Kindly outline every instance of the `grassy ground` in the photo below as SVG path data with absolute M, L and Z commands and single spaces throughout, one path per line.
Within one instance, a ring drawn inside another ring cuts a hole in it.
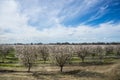
M 18 59 L 14 57 L 14 55 L 10 54 L 12 55 L 7 56 L 4 63 L 0 63 L 0 80 L 110 80 L 111 78 L 110 76 L 109 78 L 109 73 L 111 77 L 114 74 L 111 74 L 114 70 L 120 61 L 120 59 L 104 59 L 104 63 L 96 62 L 97 61 L 93 62 L 88 56 L 86 60 L 85 58 L 85 63 L 81 63 L 81 59 L 80 59 L 77 57 L 73 57 L 69 63 L 70 64 L 68 64 L 63 68 L 63 72 L 62 73 L 60 72 L 59 71 L 60 68 L 54 65 L 49 64 L 51 63 L 50 61 L 46 61 L 46 64 L 43 63 L 45 62 L 40 60 L 36 62 L 37 64 L 38 65 L 32 68 L 30 73 L 28 73 L 26 68 L 19 63 Z M 120 75 L 119 73 L 118 76 Z M 116 71 L 115 72 L 116 74 Z
M 59 67 L 56 67 L 58 66 L 47 64 L 50 63 L 49 61 L 45 63 L 44 65 L 42 61 L 40 61 L 38 62 L 42 64 L 40 64 L 35 67 L 32 68 L 30 73 L 26 73 L 27 69 L 23 67 L 23 66 L 16 62 L 11 62 L 9 58 L 6 62 L 7 63 L 0 63 L 0 80 L 109 80 L 109 76 L 108 76 L 113 69 L 117 66 L 120 60 L 118 59 L 110 60 L 106 60 L 106 62 L 102 64 L 92 63 L 90 61 L 86 61 L 86 63 L 79 63 L 80 59 L 74 58 L 70 64 L 69 66 L 69 64 L 64 67 L 63 72 L 64 73 L 60 73 L 59 71 Z M 106 63 L 109 61 L 110 61 L 112 62 L 110 63 Z

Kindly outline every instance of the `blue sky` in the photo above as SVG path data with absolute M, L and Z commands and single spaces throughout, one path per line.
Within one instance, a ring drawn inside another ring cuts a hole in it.
M 35 43 L 40 42 L 44 43 L 59 42 L 109 42 L 120 42 L 120 0 L 0 0 L 0 43 L 31 43 L 31 42 Z

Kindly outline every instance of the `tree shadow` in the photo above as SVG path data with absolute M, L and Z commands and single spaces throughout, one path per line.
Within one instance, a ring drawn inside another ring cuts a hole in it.
M 50 77 L 54 80 L 58 80 L 59 76 L 58 74 L 60 73 L 56 72 L 44 72 L 36 71 L 38 72 L 33 72 L 32 76 L 36 78 L 36 79 L 45 80 L 46 80 L 46 77 Z
M 72 75 L 76 77 L 94 77 L 105 78 L 106 76 L 105 75 L 101 73 L 88 71 L 78 70 L 72 70 L 74 71 L 69 71 L 62 73 L 65 75 Z
M 114 62 L 86 62 L 82 63 L 79 63 L 80 66 L 99 66 L 104 65 L 102 66 L 107 65 L 111 65 L 116 63 Z
M 55 78 L 59 78 L 60 76 L 58 75 L 64 75 L 62 76 L 67 75 L 69 75 L 80 78 L 81 77 L 86 77 L 99 78 L 106 78 L 106 75 L 101 73 L 89 71 L 79 70 L 71 70 L 73 71 L 68 71 L 64 72 L 60 73 L 62 72 L 35 72 L 31 75 L 35 77 L 35 78 L 42 79 L 44 75 L 45 76 L 51 76 Z
M 95 61 L 91 62 L 80 62 L 67 64 L 65 65 L 70 66 L 84 66 L 82 67 L 87 66 L 98 66 L 111 65 L 117 63 L 115 62 L 102 62 L 98 61 Z
M 6 70 L 2 69 L 1 68 L 0 73 L 16 73 L 17 72 L 22 73 L 26 73 L 28 71 L 22 71 L 10 70 Z M 33 72 L 28 72 L 31 73 Z
M 43 75 L 46 76 L 50 76 L 58 74 L 55 72 L 45 72 L 35 71 L 37 72 L 33 72 L 33 76 Z
M 12 73 L 16 71 L 13 70 L 0 70 L 0 73 Z

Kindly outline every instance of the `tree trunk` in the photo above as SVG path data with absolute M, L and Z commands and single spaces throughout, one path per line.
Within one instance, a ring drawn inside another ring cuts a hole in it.
M 64 71 L 63 70 L 63 66 L 60 66 L 60 72 Z
M 83 64 L 84 62 L 84 57 L 81 57 L 82 61 Z
M 95 56 L 92 56 L 92 62 L 95 62 Z
M 44 60 L 44 65 L 46 62 L 46 60 Z
M 29 62 L 28 67 L 28 72 L 30 72 L 31 66 Z

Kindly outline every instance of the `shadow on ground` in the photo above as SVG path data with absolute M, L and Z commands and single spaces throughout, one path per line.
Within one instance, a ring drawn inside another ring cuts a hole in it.
M 63 73 L 63 74 L 68 75 L 72 75 L 76 77 L 98 77 L 102 78 L 107 77 L 105 75 L 101 73 L 88 71 L 78 70 L 74 70 L 72 71 L 68 71 Z
M 72 64 L 73 63 L 67 65 L 78 66 L 98 66 L 111 65 L 116 63 L 114 62 L 80 62 L 82 63 L 78 63 L 74 64 L 76 63 Z
M 105 74 L 100 73 L 96 72 L 93 72 L 81 70 L 74 70 L 72 71 L 68 71 L 60 73 L 61 72 L 37 72 L 33 73 L 33 76 L 36 78 L 41 79 L 41 76 L 43 79 L 43 76 L 50 76 L 56 78 L 56 79 L 61 77 L 62 76 L 70 76 L 68 75 L 80 78 L 81 77 L 85 77 L 98 78 L 106 78 Z
M 0 73 L 9 73 L 16 72 L 14 70 L 0 70 Z
M 65 77 L 70 76 L 72 76 L 78 78 L 84 77 L 97 78 L 104 79 L 102 78 L 107 78 L 105 75 L 105 74 L 100 73 L 96 72 L 81 70 L 75 70 L 71 71 L 67 71 L 60 73 L 62 72 L 53 71 L 55 72 L 50 71 L 52 72 L 42 72 L 40 71 L 30 72 L 31 76 L 32 76 L 36 79 L 46 80 L 50 80 L 47 78 L 50 78 L 54 80 L 58 80 Z M 4 74 L 8 73 L 9 74 L 18 72 L 19 73 L 28 73 L 25 71 L 21 71 L 7 70 L 0 70 L 1 75 L 3 73 Z
M 0 70 L 0 73 L 13 73 L 18 72 L 23 73 L 28 71 L 21 71 L 9 70 Z M 31 71 L 30 73 L 32 73 Z

